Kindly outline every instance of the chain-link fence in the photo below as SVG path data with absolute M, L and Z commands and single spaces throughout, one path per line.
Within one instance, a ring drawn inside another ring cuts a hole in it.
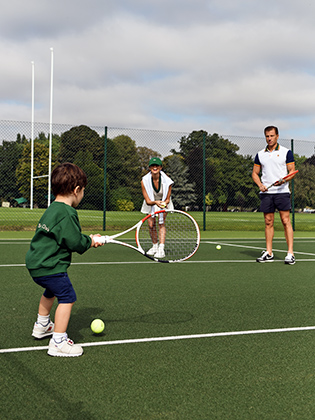
M 210 133 L 203 130 L 189 132 L 174 132 L 106 127 L 77 126 L 42 123 L 0 121 L 0 230 L 11 230 L 34 229 L 40 215 L 54 197 L 49 197 L 49 159 L 53 168 L 59 163 L 69 161 L 78 165 L 87 173 L 88 181 L 84 199 L 79 207 L 82 227 L 105 230 L 121 229 L 138 220 L 143 199 L 140 185 L 141 179 L 147 172 L 149 159 L 155 155 L 163 160 L 163 169 L 173 180 L 172 197 L 175 208 L 193 212 L 201 228 L 220 230 L 261 230 L 261 224 L 257 225 L 256 213 L 260 203 L 257 186 L 253 182 L 251 176 L 255 154 L 265 146 L 265 137 L 254 138 Z M 299 175 L 293 183 L 293 207 L 296 213 L 304 215 L 293 219 L 296 229 L 307 230 L 315 229 L 312 212 L 315 207 L 315 151 L 315 142 L 280 139 L 280 143 L 294 151 Z

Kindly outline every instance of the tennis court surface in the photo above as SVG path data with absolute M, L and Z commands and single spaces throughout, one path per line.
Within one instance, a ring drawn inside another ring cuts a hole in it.
M 315 237 L 305 232 L 295 236 L 296 265 L 285 265 L 286 243 L 280 232 L 274 243 L 275 262 L 260 264 L 254 262 L 264 247 L 264 239 L 261 233 L 228 234 L 203 232 L 199 251 L 188 262 L 169 264 L 152 262 L 130 249 L 111 244 L 89 251 L 82 256 L 75 255 L 69 273 L 79 299 L 74 306 L 68 330 L 70 338 L 84 346 L 84 356 L 77 358 L 52 358 L 47 355 L 48 338 L 37 342 L 31 335 L 41 291 L 32 281 L 24 265 L 24 259 L 32 234 L 13 232 L 0 239 L 0 272 L 1 280 L 0 311 L 0 357 L 1 419 L 8 419 L 200 419 L 315 419 L 315 313 L 314 309 L 315 285 L 314 277 Z M 94 335 L 90 329 L 90 322 L 99 317 L 106 323 L 104 334 Z M 216 250 L 217 243 L 223 247 Z

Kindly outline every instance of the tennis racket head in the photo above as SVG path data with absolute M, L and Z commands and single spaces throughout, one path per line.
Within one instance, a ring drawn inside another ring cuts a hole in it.
M 200 231 L 197 223 L 192 216 L 185 212 L 178 210 L 169 210 L 165 209 L 156 212 L 145 217 L 137 228 L 136 233 L 136 240 L 138 247 L 142 249 L 145 256 L 159 262 L 179 262 L 187 260 L 195 254 L 200 244 Z M 159 248 L 157 252 L 152 255 L 147 254 L 153 248 L 153 241 L 164 242 L 164 249 L 162 250 Z

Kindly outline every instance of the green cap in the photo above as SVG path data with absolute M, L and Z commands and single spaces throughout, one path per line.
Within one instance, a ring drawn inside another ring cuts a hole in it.
M 162 166 L 162 162 L 160 158 L 156 157 L 154 157 L 150 159 L 149 164 L 149 168 L 152 165 L 157 165 Z

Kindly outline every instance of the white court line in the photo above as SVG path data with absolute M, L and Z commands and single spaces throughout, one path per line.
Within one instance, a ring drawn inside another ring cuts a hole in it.
M 85 343 L 79 344 L 83 347 L 87 347 L 104 346 L 122 344 L 132 344 L 153 342 L 174 341 L 192 339 L 211 338 L 220 337 L 235 336 L 252 335 L 259 334 L 278 333 L 293 332 L 315 330 L 315 326 L 309 326 L 307 327 L 299 327 L 283 328 L 271 329 L 251 330 L 245 331 L 223 332 L 203 334 L 186 335 L 176 336 L 155 337 L 138 339 L 131 339 L 119 340 Z M 31 351 L 43 350 L 47 350 L 49 346 L 39 346 L 35 347 L 14 348 L 4 349 L 0 349 L 0 354 L 9 353 Z
M 154 263 L 159 264 L 158 262 L 150 261 L 132 261 L 128 262 L 96 262 L 76 263 L 72 263 L 71 266 L 80 265 L 91 265 L 89 266 L 98 265 L 121 265 L 126 264 L 124 265 L 135 264 L 150 264 Z M 211 260 L 199 261 L 186 261 L 175 263 L 178 264 L 201 264 L 209 263 L 207 264 L 224 263 L 256 263 L 256 260 Z M 25 264 L 9 264 L 5 265 L 0 265 L 0 268 L 21 267 L 26 267 Z M 298 259 L 297 262 L 315 262 L 315 259 L 308 258 L 306 259 Z M 275 260 L 271 263 L 283 263 L 283 260 Z
M 228 243 L 215 241 L 207 241 L 203 243 L 214 244 L 219 244 L 222 246 L 238 247 L 243 248 L 259 250 L 261 251 L 262 248 L 261 247 L 257 247 L 245 245 L 241 245 L 232 243 Z M 294 251 L 294 254 L 298 254 L 314 256 L 315 258 L 315 254 L 313 253 L 302 252 Z M 273 251 L 285 253 L 287 253 L 287 250 L 273 249 Z
M 123 261 L 118 262 L 85 262 L 71 263 L 71 266 L 80 265 L 91 265 L 89 266 L 98 265 L 121 265 L 126 264 L 124 265 L 135 264 L 161 264 L 154 261 L 128 261 L 130 262 Z M 179 262 L 175 264 L 196 264 L 203 263 L 201 264 L 209 263 L 207 264 L 222 263 L 255 263 L 256 265 L 256 260 L 204 260 L 206 261 L 198 260 L 193 261 L 189 260 L 187 261 Z M 26 264 L 6 264 L 0 265 L 0 268 L 21 267 L 26 267 Z M 299 258 L 296 262 L 315 262 L 315 259 L 310 258 L 304 259 Z M 283 260 L 275 260 L 271 263 L 283 263 Z
M 1 263 L 0 268 L 15 267 L 26 267 L 26 265 L 24 264 L 2 264 Z
M 111 265 L 134 264 L 150 264 L 153 262 L 158 264 L 158 262 L 144 260 L 144 261 L 106 262 L 75 262 L 70 265 Z M 253 259 L 249 260 L 208 260 L 204 261 L 190 260 L 177 263 L 177 264 L 206 263 L 252 263 L 257 261 Z M 261 247 L 257 247 L 253 246 L 222 242 L 223 241 L 208 241 L 208 240 L 201 243 L 206 244 L 214 244 L 212 245 L 220 244 L 221 246 L 225 246 L 242 248 L 260 250 L 261 252 Z M 1 264 L 0 268 L 15 267 L 25 267 L 25 264 Z M 314 253 L 301 252 L 295 251 L 295 254 L 306 255 L 315 257 Z M 313 262 L 315 259 L 298 259 L 298 262 Z M 275 252 L 280 252 L 285 253 L 288 251 L 278 249 L 274 249 Z M 280 260 L 275 260 L 272 262 L 283 262 Z

